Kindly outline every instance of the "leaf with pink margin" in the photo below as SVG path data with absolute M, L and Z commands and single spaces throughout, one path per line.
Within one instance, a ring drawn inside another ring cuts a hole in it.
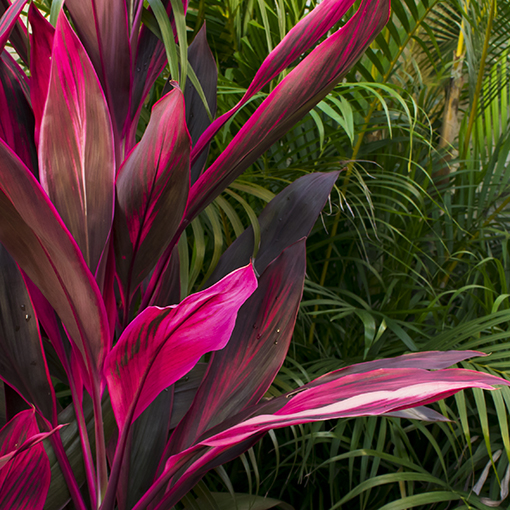
M 47 455 L 41 442 L 63 426 L 59 426 L 49 432 L 40 433 L 37 425 L 34 408 L 19 413 L 0 430 L 0 508 L 15 510 L 38 510 L 43 508 L 50 483 L 50 466 Z
M 55 395 L 49 372 L 46 363 L 37 319 L 22 275 L 11 256 L 7 252 L 4 247 L 0 245 L 0 371 L 1 377 L 7 384 L 13 388 L 28 402 L 34 405 L 46 419 L 55 424 L 57 419 Z
M 246 92 L 236 106 L 215 120 L 203 135 L 192 151 L 192 165 L 196 161 L 200 154 L 223 125 L 246 103 L 267 84 L 328 32 L 335 24 L 339 22 L 350 7 L 354 4 L 354 0 L 324 0 L 294 26 L 263 62 Z
M 28 66 L 28 35 L 26 26 L 19 17 L 17 22 L 9 35 L 9 40 L 18 55 L 26 66 Z M 0 18 L 11 5 L 10 0 L 0 0 Z
M 90 269 L 95 273 L 109 237 L 113 220 L 115 163 L 112 128 L 105 99 L 92 65 L 83 47 L 62 12 L 58 19 L 54 41 L 48 95 L 41 123 L 39 146 L 39 163 L 40 181 L 79 246 Z
M 282 252 L 265 270 L 260 277 L 258 288 L 240 309 L 232 336 L 225 348 L 212 354 L 207 372 L 196 395 L 190 410 L 178 426 L 169 441 L 169 450 L 174 453 L 186 449 L 194 443 L 208 430 L 259 401 L 268 390 L 285 359 L 293 333 L 297 314 L 302 295 L 306 268 L 306 257 L 305 240 L 303 239 Z
M 129 114 L 131 101 L 132 65 L 128 14 L 125 0 L 66 0 L 65 4 L 70 14 L 80 38 L 92 62 L 104 90 L 109 106 L 116 139 L 116 156 L 120 159 L 120 137 L 123 131 L 125 122 Z
M 20 14 L 28 0 L 15 0 L 10 6 L 3 14 L 3 15 L 0 19 L 0 53 L 4 48 L 14 27 L 18 20 Z
M 53 43 L 55 31 L 54 27 L 45 19 L 32 2 L 29 9 L 28 19 L 32 29 L 30 36 L 30 49 L 31 53 L 30 66 L 31 81 L 30 94 L 33 112 L 35 119 L 35 139 L 37 146 L 39 143 L 40 127 L 47 96 L 51 71 L 51 62 Z
M 0 56 L 0 136 L 33 172 L 37 175 L 37 153 L 33 139 L 34 125 L 34 118 L 31 107 L 25 95 L 28 88 L 26 77 L 10 54 L 5 50 Z
M 77 245 L 67 229 L 44 191 L 31 173 L 4 142 L 0 140 L 0 222 L 0 241 L 7 249 L 18 265 L 41 291 L 60 317 L 77 347 L 92 377 L 97 376 L 107 350 L 109 335 L 108 321 L 102 298 L 94 278 L 87 266 Z
M 177 502 L 172 498 L 194 473 L 202 470 L 230 448 L 258 434 L 276 428 L 329 419 L 380 415 L 418 406 L 445 398 L 467 388 L 494 389 L 494 385 L 510 385 L 509 381 L 484 373 L 462 369 L 446 369 L 431 371 L 415 368 L 392 368 L 341 376 L 320 385 L 312 386 L 315 381 L 294 391 L 263 404 L 253 406 L 251 416 L 246 413 L 240 422 L 223 431 L 202 440 L 190 448 L 168 459 L 163 473 L 132 510 L 140 510 L 156 497 L 158 491 L 165 487 L 178 471 L 180 476 L 154 509 L 159 510 L 171 506 Z M 183 474 L 184 466 L 189 466 Z
M 133 293 L 154 266 L 178 228 L 185 209 L 189 188 L 189 157 L 191 141 L 186 127 L 184 98 L 180 90 L 175 88 L 154 105 L 150 121 L 142 139 L 129 154 L 119 171 L 116 184 L 117 194 L 117 203 L 115 216 L 114 239 L 117 257 L 116 267 L 123 290 L 129 295 Z
M 187 210 L 182 227 L 186 226 L 230 184 L 252 164 L 257 160 L 260 155 L 282 136 L 335 87 L 338 82 L 353 66 L 386 23 L 390 12 L 390 0 L 363 0 L 357 12 L 344 26 L 313 50 L 296 68 L 291 71 L 263 102 L 213 164 L 204 172 L 190 191 Z
M 131 322 L 105 360 L 104 374 L 107 382 L 113 410 L 120 430 L 137 418 L 163 389 L 174 383 L 192 369 L 204 353 L 224 348 L 234 328 L 238 310 L 258 286 L 251 264 L 249 265 L 232 273 L 210 288 L 189 296 L 178 305 L 166 308 L 152 307 L 147 308 Z

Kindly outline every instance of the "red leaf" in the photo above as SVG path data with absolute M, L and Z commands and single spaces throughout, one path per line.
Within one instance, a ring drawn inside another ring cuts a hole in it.
M 41 123 L 39 151 L 39 165 L 41 182 L 79 246 L 90 269 L 95 273 L 108 239 L 113 219 L 115 165 L 114 160 L 113 138 L 107 105 L 92 65 L 84 49 L 62 12 L 58 20 L 53 46 L 48 96 Z
M 193 368 L 203 354 L 223 348 L 229 340 L 240 307 L 256 288 L 257 283 L 251 264 L 232 273 L 212 287 L 188 297 L 178 305 L 166 308 L 150 307 L 144 310 L 126 329 L 115 346 L 105 360 L 105 375 L 108 385 L 112 405 L 120 431 L 137 418 L 162 390 L 177 381 Z
M 114 235 L 117 257 L 117 272 L 127 295 L 132 294 L 154 266 L 178 228 L 186 203 L 189 187 L 189 166 L 190 138 L 186 127 L 183 94 L 175 88 L 154 105 L 150 121 L 140 143 L 133 149 L 120 169 L 116 183 L 117 195 Z

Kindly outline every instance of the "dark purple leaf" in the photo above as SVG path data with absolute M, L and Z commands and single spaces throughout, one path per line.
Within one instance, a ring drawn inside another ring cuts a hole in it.
M 48 95 L 41 123 L 39 150 L 39 167 L 41 183 L 79 246 L 90 269 L 95 273 L 107 244 L 113 220 L 115 166 L 114 159 L 113 137 L 108 110 L 98 79 L 82 45 L 72 30 L 65 16 L 62 12 L 58 19 L 53 48 Z
M 190 410 L 176 429 L 169 443 L 173 454 L 189 447 L 208 430 L 259 401 L 270 387 L 286 356 L 292 336 L 302 294 L 306 267 L 305 239 L 284 250 L 278 258 L 271 263 L 260 277 L 258 288 L 240 309 L 235 327 L 230 340 L 226 347 L 212 356 L 208 370 Z
M 24 63 L 26 65 L 28 65 L 28 44 L 27 29 L 19 17 L 10 34 L 9 39 L 17 53 Z M 4 14 L 6 10 L 10 7 L 11 3 L 9 0 L 0 0 L 0 17 Z
M 28 0 L 15 0 L 5 11 L 0 19 L 0 52 L 2 52 L 7 42 L 14 27 L 18 21 L 19 16 L 24 7 Z
M 185 209 L 189 186 L 189 162 L 190 140 L 186 127 L 183 96 L 179 89 L 174 89 L 154 105 L 150 121 L 142 140 L 131 152 L 119 171 L 116 185 L 117 191 L 117 202 L 114 233 L 117 258 L 117 270 L 125 295 L 129 298 L 156 263 L 178 228 L 181 217 Z M 124 306 L 129 307 L 129 301 Z
M 0 372 L 2 379 L 24 397 L 26 401 L 34 404 L 41 413 L 52 423 L 56 423 L 56 405 L 54 392 L 43 354 L 43 348 L 36 316 L 22 276 L 14 261 L 1 244 L 0 247 Z
M 25 164 L 29 168 L 37 175 L 37 155 L 34 142 L 34 115 L 25 94 L 28 88 L 24 74 L 19 72 L 18 65 L 5 50 L 0 57 L 0 136 L 13 150 Z

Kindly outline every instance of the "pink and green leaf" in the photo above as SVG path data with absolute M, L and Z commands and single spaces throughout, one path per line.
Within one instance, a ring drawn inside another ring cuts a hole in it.
M 146 309 L 131 322 L 105 360 L 105 375 L 114 412 L 120 430 L 137 418 L 163 389 L 171 385 L 192 369 L 203 354 L 223 348 L 227 343 L 233 330 L 238 310 L 258 286 L 251 264 L 232 273 L 212 287 L 188 297 L 177 306 L 168 308 L 150 307 Z
M 217 159 L 201 176 L 190 191 L 188 206 L 183 225 L 187 225 L 200 212 L 224 189 L 257 160 L 259 156 L 301 119 L 310 110 L 333 89 L 338 82 L 353 66 L 387 21 L 390 10 L 390 0 L 363 0 L 357 12 L 343 27 L 324 41 L 296 66 L 269 95 L 240 130 L 232 141 Z
M 53 46 L 48 95 L 41 123 L 39 146 L 39 166 L 41 183 L 79 246 L 90 269 L 95 273 L 107 244 L 113 219 L 115 164 L 112 129 L 105 99 L 92 65 L 83 47 L 71 28 L 65 16 L 62 12 L 58 19 Z
M 0 224 L 0 240 L 19 266 L 41 291 L 60 317 L 80 352 L 88 369 L 92 369 L 92 375 L 96 374 L 101 366 L 109 343 L 109 329 L 103 301 L 96 283 L 82 256 L 81 252 L 44 191 L 31 173 L 5 143 L 0 140 L 0 214 L 3 220 Z
M 189 166 L 190 138 L 186 127 L 184 99 L 180 90 L 175 88 L 154 105 L 150 121 L 142 139 L 130 153 L 120 169 L 116 183 L 117 193 L 117 203 L 115 217 L 115 230 L 116 266 L 119 279 L 128 301 L 130 296 L 152 269 L 177 230 L 186 205 L 189 187 Z

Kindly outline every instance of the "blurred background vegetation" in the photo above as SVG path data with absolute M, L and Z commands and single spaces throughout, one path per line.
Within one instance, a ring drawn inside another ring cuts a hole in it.
M 344 365 L 421 350 L 473 349 L 493 354 L 463 365 L 468 368 L 510 376 L 510 292 L 509 217 L 510 187 L 509 64 L 510 4 L 509 0 L 392 0 L 392 19 L 348 77 L 241 178 L 188 230 L 190 287 L 201 283 L 210 263 L 260 211 L 271 196 L 304 173 L 344 169 L 331 200 L 308 243 L 308 277 L 298 325 L 289 356 L 271 391 L 281 392 Z M 306 425 L 270 434 L 244 457 L 209 476 L 197 490 L 197 499 L 204 490 L 249 492 L 279 499 L 298 509 L 385 509 L 508 508 L 510 442 L 507 417 L 510 406 L 510 391 L 505 387 L 496 393 L 466 392 L 435 406 L 453 421 L 437 424 L 391 418 L 364 418 Z M 267 54 L 317 2 L 313 0 L 191 0 L 187 17 L 190 41 L 205 20 L 208 40 L 219 67 L 218 114 L 237 104 Z M 278 81 L 276 80 L 240 111 L 216 138 L 209 157 L 214 159 Z M 193 509 L 192 497 L 184 504 Z

